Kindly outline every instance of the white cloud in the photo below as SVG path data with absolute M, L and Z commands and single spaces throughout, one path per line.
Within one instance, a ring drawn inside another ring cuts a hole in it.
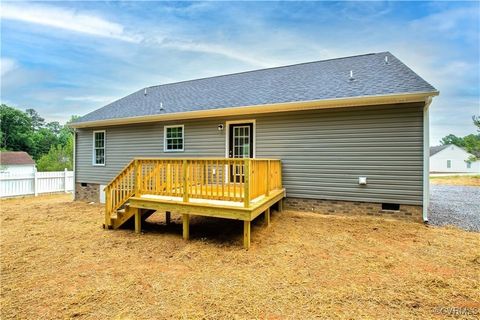
M 17 64 L 15 61 L 15 60 L 8 58 L 0 58 L 0 71 L 1 77 L 3 77 L 8 73 L 13 70 L 17 68 Z
M 417 19 L 411 22 L 410 25 L 414 30 L 420 30 L 434 32 L 457 32 L 459 25 L 463 23 L 468 20 L 475 21 L 478 19 L 478 11 L 468 8 L 461 8 L 459 9 L 447 10 L 432 14 L 419 19 Z
M 263 67 L 271 67 L 276 65 L 276 64 L 253 55 L 247 54 L 241 51 L 221 45 L 217 44 L 192 41 L 164 39 L 159 43 L 163 47 L 184 51 L 197 52 L 220 55 L 228 58 L 244 62 L 254 66 Z
M 126 33 L 122 25 L 105 19 L 96 15 L 87 13 L 81 13 L 73 10 L 51 6 L 39 5 L 20 5 L 9 3 L 3 3 L 0 13 L 0 18 L 5 19 L 14 20 L 43 25 L 57 28 L 91 35 L 111 38 L 129 42 L 138 42 L 142 40 L 139 36 L 131 35 Z
M 108 96 L 95 96 L 91 95 L 93 96 L 70 96 L 64 97 L 64 100 L 68 101 L 72 101 L 91 102 L 97 102 L 95 103 L 101 102 L 105 103 L 107 102 L 111 102 L 117 99 L 118 99 L 118 97 Z

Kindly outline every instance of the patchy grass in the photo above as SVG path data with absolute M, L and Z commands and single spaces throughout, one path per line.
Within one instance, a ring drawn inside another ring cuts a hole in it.
M 454 176 L 440 176 L 430 177 L 430 182 L 433 184 L 451 185 L 472 186 L 480 186 L 480 175 L 464 176 L 460 175 L 456 175 Z
M 365 217 L 339 217 L 297 212 L 273 213 L 271 226 L 265 229 L 261 219 L 254 224 L 252 232 L 252 248 L 248 251 L 241 249 L 242 222 L 218 219 L 194 218 L 191 225 L 191 242 L 181 240 L 181 226 L 179 218 L 174 216 L 173 225 L 165 226 L 162 214 L 146 226 L 145 234 L 137 235 L 130 230 L 108 231 L 101 229 L 103 210 L 102 206 L 70 201 L 69 196 L 43 196 L 45 197 L 5 200 L 1 201 L 1 319 L 71 318 L 92 319 L 106 318 L 127 319 L 194 318 L 231 319 L 391 318 L 426 319 L 445 317 L 438 308 L 463 307 L 470 312 L 478 312 L 480 307 L 480 234 L 449 228 L 433 228 L 417 223 Z

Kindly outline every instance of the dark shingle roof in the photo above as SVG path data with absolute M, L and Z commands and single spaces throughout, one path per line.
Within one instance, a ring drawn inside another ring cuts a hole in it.
M 441 151 L 449 147 L 451 145 L 439 145 L 441 146 L 436 146 L 430 147 L 430 156 L 432 156 Z
M 28 153 L 24 152 L 0 152 L 0 164 L 3 165 L 34 165 L 35 163 Z
M 436 89 L 420 77 L 389 52 L 382 52 L 362 55 L 252 71 L 148 87 L 146 96 L 142 89 L 90 113 L 75 122 L 82 122 L 192 111 L 267 104 L 368 96 L 423 92 L 436 92 Z M 349 81 L 350 69 L 353 73 L 354 81 Z M 387 55 L 388 63 L 384 62 Z

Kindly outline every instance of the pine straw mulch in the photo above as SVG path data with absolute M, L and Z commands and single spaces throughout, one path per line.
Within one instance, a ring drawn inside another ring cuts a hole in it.
M 101 227 L 104 209 L 100 206 L 71 201 L 70 195 L 1 200 L 1 319 L 47 319 L 75 318 L 86 319 L 161 319 L 165 318 L 252 319 L 371 318 L 415 318 L 419 319 L 444 318 L 445 307 L 467 308 L 470 315 L 461 315 L 456 318 L 468 318 L 480 310 L 480 234 L 449 228 L 426 227 L 418 223 L 366 217 L 340 217 L 297 212 L 273 213 L 271 227 L 264 228 L 261 218 L 252 227 L 252 248 L 248 252 L 241 248 L 242 222 L 217 219 L 193 218 L 191 228 L 191 241 L 183 242 L 179 217 L 174 216 L 173 225 L 165 226 L 161 215 L 145 228 L 145 234 L 137 235 L 130 230 L 104 231 Z

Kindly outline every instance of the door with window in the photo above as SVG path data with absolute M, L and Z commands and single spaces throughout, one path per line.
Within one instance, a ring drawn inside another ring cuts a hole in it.
M 229 128 L 229 151 L 228 149 L 229 158 L 253 158 L 253 142 L 254 140 L 253 123 L 240 123 L 236 124 L 231 124 Z M 235 165 L 230 167 L 230 177 L 231 181 L 239 182 L 243 182 L 244 178 L 243 166 L 239 165 Z

